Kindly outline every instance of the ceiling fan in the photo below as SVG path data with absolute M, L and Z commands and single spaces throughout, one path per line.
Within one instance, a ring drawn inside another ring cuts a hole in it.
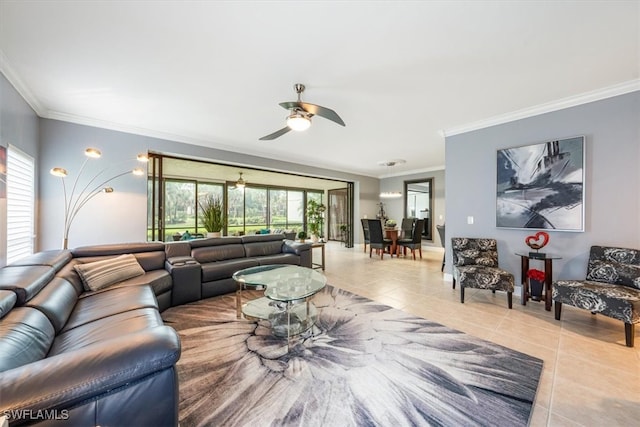
M 334 110 L 317 105 L 304 102 L 301 101 L 301 94 L 305 89 L 304 84 L 297 83 L 293 86 L 298 96 L 297 101 L 283 102 L 278 104 L 282 107 L 290 111 L 290 113 L 287 117 L 287 126 L 271 134 L 259 138 L 259 140 L 272 140 L 277 138 L 292 130 L 299 131 L 303 131 L 309 128 L 311 124 L 311 118 L 316 115 L 332 121 L 342 126 L 346 126 L 344 122 Z

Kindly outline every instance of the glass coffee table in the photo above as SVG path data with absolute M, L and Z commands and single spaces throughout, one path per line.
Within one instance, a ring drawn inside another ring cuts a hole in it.
M 267 265 L 243 269 L 232 275 L 238 286 L 236 297 L 237 316 L 239 319 L 243 313 L 246 318 L 252 318 L 269 320 L 274 336 L 290 338 L 303 333 L 310 329 L 315 322 L 317 311 L 310 299 L 318 292 L 326 286 L 326 277 L 314 269 L 290 265 Z M 264 297 L 252 300 L 242 305 L 242 291 L 248 288 L 260 289 L 265 288 Z

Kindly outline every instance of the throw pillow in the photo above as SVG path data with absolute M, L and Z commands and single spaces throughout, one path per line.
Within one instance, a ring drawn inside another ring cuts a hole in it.
M 136 259 L 134 255 L 126 254 L 114 258 L 83 264 L 78 264 L 73 267 L 79 275 L 86 291 L 96 291 L 137 276 L 143 275 L 145 272 Z

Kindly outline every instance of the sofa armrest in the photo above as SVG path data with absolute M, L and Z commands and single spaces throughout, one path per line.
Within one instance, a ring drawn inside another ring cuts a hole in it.
M 307 243 L 300 242 L 296 242 L 292 240 L 284 240 L 283 245 L 283 253 L 292 253 L 300 256 L 303 252 L 311 250 L 311 244 Z
M 300 242 L 296 242 L 291 240 L 284 240 L 283 244 L 282 253 L 291 253 L 299 256 L 299 265 L 305 267 L 310 268 L 312 267 L 312 263 L 311 244 L 307 243 Z
M 169 257 L 165 263 L 165 269 L 171 274 L 172 280 L 172 287 L 171 306 L 176 306 L 202 299 L 202 289 L 201 285 L 202 269 L 200 263 L 190 256 Z
M 0 382 L 2 389 L 0 396 L 0 415 L 9 411 L 24 411 L 28 413 L 53 409 L 60 410 L 69 409 L 85 401 L 107 395 L 113 390 L 130 386 L 157 372 L 173 368 L 180 356 L 181 351 L 179 338 L 173 328 L 166 326 L 159 326 L 149 330 L 128 334 L 74 351 L 61 354 L 0 373 Z M 123 405 L 135 405 L 131 402 L 122 402 Z

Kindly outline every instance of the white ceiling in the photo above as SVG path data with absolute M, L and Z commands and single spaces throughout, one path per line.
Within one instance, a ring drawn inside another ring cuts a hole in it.
M 184 1 L 0 1 L 0 64 L 2 71 L 40 116 L 70 121 L 378 177 L 416 171 L 438 169 L 444 166 L 444 130 L 449 134 L 640 88 L 640 7 L 638 1 Z M 277 103 L 296 99 L 292 84 L 299 82 L 308 86 L 302 100 L 335 109 L 347 124 L 344 128 L 317 116 L 307 133 L 291 132 L 269 143 L 257 139 L 283 127 L 286 113 Z M 406 163 L 389 168 L 377 165 L 379 161 L 405 159 Z

